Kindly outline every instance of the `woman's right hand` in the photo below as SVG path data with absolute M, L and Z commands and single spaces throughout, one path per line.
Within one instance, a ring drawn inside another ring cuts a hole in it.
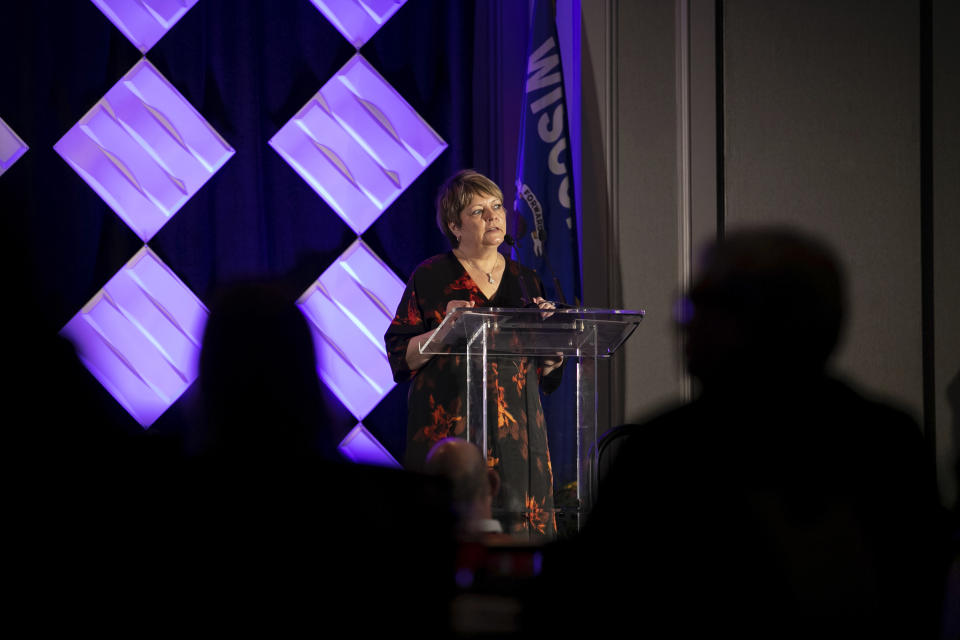
M 420 351 L 421 345 L 433 334 L 432 330 L 411 338 L 408 344 L 406 354 L 406 360 L 408 367 L 412 370 L 417 370 L 429 361 L 433 356 L 430 354 L 422 354 Z M 465 307 L 470 308 L 475 306 L 474 301 L 456 300 L 450 300 L 447 304 L 445 312 L 447 314 L 451 313 L 454 309 Z
M 475 306 L 475 303 L 472 301 L 458 300 L 450 300 L 447 304 L 445 313 L 448 315 L 456 308 L 466 307 L 471 308 Z

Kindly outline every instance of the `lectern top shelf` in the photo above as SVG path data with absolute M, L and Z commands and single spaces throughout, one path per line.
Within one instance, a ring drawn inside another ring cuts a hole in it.
M 468 344 L 473 351 L 484 347 L 488 355 L 507 355 L 518 356 L 557 355 L 603 358 L 610 357 L 633 332 L 646 314 L 643 310 L 614 310 L 587 308 L 565 309 L 547 311 L 531 308 L 458 308 L 450 313 L 428 339 L 421 344 L 420 352 L 424 354 L 467 354 Z

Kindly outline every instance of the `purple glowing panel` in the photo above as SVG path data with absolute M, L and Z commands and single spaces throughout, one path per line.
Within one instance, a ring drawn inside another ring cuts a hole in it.
M 271 145 L 341 217 L 358 234 L 362 234 L 383 212 L 425 169 L 446 147 L 446 143 L 358 53 L 269 141 Z
M 146 59 L 142 59 L 55 144 L 55 149 L 134 231 L 146 243 L 205 183 L 235 152 Z
M 21 157 L 29 148 L 10 127 L 0 117 L 0 176 Z
M 141 53 L 146 53 L 198 0 L 91 0 L 95 4 Z
M 177 277 L 148 247 L 143 247 L 60 331 L 73 343 L 81 360 L 94 376 L 143 427 L 147 428 L 187 389 L 197 376 L 197 367 L 202 334 L 208 313 L 205 307 Z
M 355 426 L 339 444 L 338 449 L 344 457 L 354 463 L 372 465 L 391 468 L 402 469 L 401 465 L 390 453 L 361 423 Z
M 404 4 L 407 0 L 312 0 L 313 3 L 350 43 L 357 49 L 361 48 L 392 15 Z
M 383 337 L 402 295 L 404 285 L 396 275 L 374 255 L 359 238 L 321 276 L 299 299 L 298 304 L 310 322 L 314 335 L 320 377 L 359 421 L 395 386 L 385 350 Z

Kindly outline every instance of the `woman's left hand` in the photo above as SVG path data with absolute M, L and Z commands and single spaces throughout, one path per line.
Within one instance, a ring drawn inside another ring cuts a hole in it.
M 563 364 L 563 356 L 560 352 L 555 355 L 547 356 L 543 356 L 539 358 L 542 377 L 548 375 Z
M 553 356 L 544 356 L 540 358 L 541 374 L 547 375 L 563 364 L 563 356 L 560 352 Z M 553 310 L 556 308 L 554 303 L 541 297 L 535 297 L 531 300 L 541 309 L 548 310 Z M 543 313 L 544 318 L 550 317 L 553 313 Z
M 550 310 L 556 309 L 555 304 L 541 297 L 535 297 L 531 300 L 541 309 Z M 543 314 L 543 318 L 549 317 L 552 313 Z

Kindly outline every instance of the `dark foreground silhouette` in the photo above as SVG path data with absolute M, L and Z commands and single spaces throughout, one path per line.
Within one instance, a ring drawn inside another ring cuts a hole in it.
M 6 467 L 8 478 L 6 575 L 13 590 L 7 604 L 18 626 L 39 633 L 93 633 L 102 637 L 206 633 L 271 637 L 298 634 L 363 637 L 408 629 L 429 638 L 446 633 L 455 554 L 454 522 L 446 482 L 410 473 L 342 464 L 331 460 L 309 330 L 292 301 L 271 285 L 256 283 L 231 289 L 212 305 L 201 362 L 201 406 L 196 455 L 146 446 L 148 441 L 109 429 L 94 409 L 80 414 L 73 381 L 87 385 L 89 377 L 62 343 L 53 348 L 57 360 L 47 362 L 66 406 L 53 402 L 45 413 L 36 396 L 23 400 L 35 413 L 23 419 L 35 435 L 17 450 L 19 465 Z
M 531 625 L 539 625 L 551 610 L 590 612 L 564 618 L 564 628 L 603 633 L 628 629 L 654 637 L 849 638 L 935 638 L 943 576 L 944 542 L 932 463 L 917 424 L 904 413 L 865 398 L 824 371 L 840 333 L 844 302 L 842 277 L 833 255 L 814 239 L 788 231 L 764 230 L 734 233 L 709 252 L 683 317 L 688 368 L 702 386 L 696 400 L 633 428 L 612 467 L 586 529 L 574 543 L 552 549 L 530 614 Z

